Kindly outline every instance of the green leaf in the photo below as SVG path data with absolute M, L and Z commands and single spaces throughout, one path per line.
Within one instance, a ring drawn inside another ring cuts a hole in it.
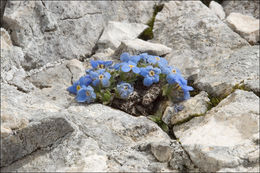
M 168 125 L 163 122 L 160 127 L 166 132 L 170 131 L 169 130 Z
M 162 96 L 166 96 L 168 91 L 168 88 L 169 84 L 165 84 L 162 88 Z

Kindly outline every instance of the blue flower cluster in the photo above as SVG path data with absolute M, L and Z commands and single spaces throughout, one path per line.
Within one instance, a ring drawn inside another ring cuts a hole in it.
M 136 81 L 141 78 L 143 83 L 144 87 L 150 87 L 152 84 L 161 82 L 170 86 L 177 85 L 177 88 L 182 90 L 184 94 L 184 99 L 188 99 L 190 96 L 189 91 L 193 90 L 193 88 L 187 85 L 187 81 L 182 76 L 180 72 L 177 68 L 169 66 L 167 60 L 164 58 L 157 56 L 150 55 L 146 53 L 141 54 L 132 56 L 127 53 L 123 53 L 120 57 L 121 62 L 115 64 L 111 61 L 90 61 L 92 68 L 87 70 L 86 71 L 86 75 L 81 77 L 78 81 L 74 82 L 72 86 L 68 87 L 67 90 L 71 93 L 76 95 L 76 100 L 79 102 L 85 102 L 90 103 L 96 100 L 105 102 L 105 103 L 113 101 L 115 97 L 123 99 L 127 99 L 134 90 L 134 86 Z

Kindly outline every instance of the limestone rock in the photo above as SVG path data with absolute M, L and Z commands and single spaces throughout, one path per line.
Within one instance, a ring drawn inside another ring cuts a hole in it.
M 12 42 L 8 32 L 3 28 L 2 27 L 0 31 L 1 37 L 1 52 L 2 50 L 2 49 L 9 50 L 10 50 L 13 45 L 12 46 Z
M 259 2 L 260 4 L 259 0 L 248 0 L 244 1 L 228 0 L 224 0 L 226 1 L 222 2 L 222 5 L 227 16 L 231 13 L 233 12 L 240 13 L 244 15 L 248 15 L 253 17 L 259 19 L 259 9 L 260 11 L 259 5 L 260 7 Z
M 73 131 L 72 127 L 69 124 L 64 118 L 60 117 L 52 117 L 54 118 L 43 119 L 38 122 L 31 122 L 28 126 L 18 130 L 12 135 L 5 137 L 1 137 L 1 167 L 6 166 L 11 163 L 38 149 L 45 147 L 52 144 L 60 138 Z
M 141 40 L 142 39 L 135 39 L 133 40 L 126 40 L 121 42 L 121 44 L 116 50 L 114 54 L 115 57 L 116 55 L 117 59 L 122 53 L 127 52 L 130 54 L 135 55 L 142 53 L 147 53 L 153 55 L 162 56 L 167 54 L 170 53 L 171 50 L 172 49 L 164 45 L 156 43 L 153 43 Z
M 199 167 L 203 171 L 218 171 L 227 168 L 231 171 L 236 171 L 239 167 L 243 167 L 243 170 L 247 171 L 251 169 L 250 166 L 259 165 L 259 148 L 257 143 L 255 143 L 255 135 L 259 133 L 259 98 L 253 93 L 240 90 L 237 90 L 208 112 L 205 117 L 198 117 L 178 126 L 174 126 L 173 130 L 177 138 L 179 138 L 180 142 L 189 155 L 194 164 Z
M 200 71 L 199 75 L 195 81 L 194 85 L 201 90 L 207 91 L 208 94 L 219 97 L 223 97 L 229 94 L 232 90 L 235 85 L 244 85 L 248 86 L 251 91 L 252 89 L 255 93 L 259 93 L 259 46 L 247 46 L 235 51 L 224 59 L 222 61 L 218 60 L 214 61 L 214 63 L 209 61 Z
M 121 43 L 121 41 L 125 40 L 129 40 L 137 38 L 148 26 L 140 23 L 129 23 L 121 22 L 109 21 L 102 34 L 102 35 L 98 41 L 98 48 L 109 48 L 116 49 Z
M 139 150 L 140 146 L 144 144 L 159 144 L 163 146 L 181 147 L 174 144 L 170 145 L 171 140 L 156 124 L 144 117 L 134 117 L 120 111 L 112 109 L 100 104 L 93 104 L 88 106 L 84 105 L 79 105 L 71 106 L 67 109 L 61 112 L 64 117 L 70 122 L 72 127 L 75 129 L 72 134 L 56 143 L 50 149 L 40 150 L 6 167 L 1 169 L 1 171 L 10 171 L 14 170 L 19 171 L 23 171 L 27 170 L 34 171 L 82 171 L 86 172 L 93 171 L 155 171 L 167 171 L 167 172 L 178 169 L 174 168 L 169 169 L 167 164 L 160 163 L 149 150 Z M 186 167 L 180 161 L 177 167 Z M 154 150 L 159 150 L 154 146 Z M 164 154 L 168 156 L 168 152 Z
M 222 20 L 224 20 L 226 15 L 225 14 L 225 13 L 222 6 L 218 3 L 214 1 L 211 1 L 209 5 L 209 8 Z
M 171 1 L 164 4 L 163 10 L 156 16 L 153 30 L 154 34 L 154 39 L 151 41 L 160 43 L 172 48 L 172 52 L 165 57 L 169 62 L 169 64 L 179 68 L 185 77 L 188 77 L 192 75 L 196 76 L 206 67 L 228 57 L 233 51 L 249 44 L 236 33 L 235 33 L 212 12 L 212 11 L 199 1 Z
M 86 70 L 83 64 L 84 63 L 82 63 L 76 59 L 73 59 L 69 61 L 66 66 L 69 70 L 71 72 L 72 78 L 72 82 L 74 82 L 78 80 L 79 80 L 80 77 L 86 74 L 85 71 Z
M 146 23 L 152 15 L 153 11 L 153 7 L 156 2 L 146 1 L 137 1 L 133 2 L 119 1 L 108 2 L 104 1 L 86 1 L 81 3 L 69 1 L 62 3 L 51 1 L 25 1 L 21 2 L 15 1 L 8 1 L 6 7 L 4 17 L 4 25 L 11 33 L 11 37 L 15 45 L 23 48 L 25 59 L 22 63 L 22 66 L 27 70 L 38 68 L 50 62 L 54 62 L 63 59 L 80 59 L 92 54 L 92 51 L 102 32 L 103 28 L 107 25 L 108 21 L 120 21 L 132 23 Z
M 207 112 L 209 101 L 208 95 L 204 90 L 197 95 L 196 96 L 191 98 L 183 103 L 184 109 L 176 114 L 172 114 L 171 119 L 171 124 L 175 125 L 176 124 L 183 122 L 193 117 L 205 115 L 204 114 Z
M 259 19 L 255 19 L 254 17 L 248 16 L 238 13 L 231 13 L 227 18 L 227 22 L 232 29 L 239 34 L 244 38 L 251 44 L 256 44 L 258 41 L 259 43 Z
M 172 158 L 172 154 L 173 152 L 171 147 L 167 145 L 157 144 L 155 143 L 151 145 L 151 151 L 158 161 L 162 162 L 166 162 L 170 160 Z

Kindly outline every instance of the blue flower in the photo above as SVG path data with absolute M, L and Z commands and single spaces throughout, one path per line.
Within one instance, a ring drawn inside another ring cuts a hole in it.
M 160 66 L 158 67 L 163 67 L 167 65 L 168 63 L 166 59 L 164 58 L 162 58 L 158 56 L 150 56 L 147 60 L 147 62 L 154 65 L 158 64 Z
M 83 86 L 78 92 L 76 98 L 77 101 L 80 102 L 86 102 L 87 100 L 87 103 L 94 102 L 96 98 L 96 95 L 93 88 L 90 86 Z
M 83 86 L 89 86 L 87 85 L 91 84 L 92 80 L 90 76 L 88 75 L 84 76 L 82 76 L 78 81 L 74 82 L 72 86 L 68 87 L 67 89 L 70 93 L 77 94 L 77 93 L 82 87 Z
M 110 83 L 109 80 L 111 76 L 110 73 L 106 72 L 105 69 L 100 69 L 94 72 L 95 71 L 92 71 L 90 72 L 90 76 L 93 81 L 92 83 L 94 87 L 95 86 L 99 85 L 100 81 L 102 85 L 102 86 L 107 87 L 111 84 Z
M 166 79 L 169 84 L 177 83 L 182 85 L 183 84 L 187 85 L 187 81 L 182 77 L 180 71 L 178 69 L 168 66 L 164 68 L 162 68 L 162 73 L 167 74 Z
M 145 76 L 143 83 L 146 86 L 150 86 L 154 83 L 158 83 L 159 81 L 159 75 L 161 72 L 162 71 L 158 68 L 153 68 L 152 66 L 148 66 L 144 68 L 141 68 L 141 72 L 140 73 L 144 78 Z
M 121 70 L 124 72 L 128 72 L 132 70 L 134 73 L 139 74 L 140 73 L 140 69 L 141 68 L 137 67 L 137 64 L 131 61 L 126 62 L 122 63 Z
M 190 91 L 194 90 L 193 89 L 192 87 L 186 85 L 182 85 L 181 87 L 184 93 L 184 100 L 186 100 L 190 98 L 189 90 Z
M 121 98 L 126 99 L 127 99 L 129 95 L 133 92 L 134 88 L 128 83 L 122 82 L 118 85 L 117 86 L 117 90 L 119 93 Z
M 90 62 L 92 67 L 95 69 L 98 68 L 99 69 L 103 69 L 112 65 L 112 61 L 107 61 L 97 60 L 95 61 L 91 60 Z
M 128 62 L 129 61 L 131 56 L 129 55 L 130 54 L 125 52 L 120 55 L 120 60 L 123 62 Z
M 120 57 L 120 59 L 122 62 L 126 62 L 131 61 L 137 64 L 141 58 L 139 55 L 130 56 L 129 54 L 125 52 L 126 53 L 122 53 Z
M 119 70 L 123 63 L 118 63 L 113 66 L 113 67 L 115 70 Z
M 147 62 L 150 56 L 146 53 L 143 53 L 139 55 L 141 60 L 144 60 L 142 61 Z

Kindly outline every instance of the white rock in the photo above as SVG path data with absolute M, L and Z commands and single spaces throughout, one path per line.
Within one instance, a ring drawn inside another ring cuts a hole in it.
M 146 1 L 137 1 L 133 2 L 119 1 L 108 2 L 104 1 L 93 1 L 75 2 L 69 1 L 62 3 L 51 1 L 26 1 L 20 2 L 16 1 L 12 1 L 7 3 L 4 16 L 5 27 L 12 31 L 11 37 L 15 44 L 16 45 L 23 48 L 23 51 L 27 58 L 22 63 L 23 67 L 28 69 L 28 70 L 40 67 L 50 62 L 54 62 L 60 59 L 79 59 L 92 54 L 92 51 L 102 32 L 103 28 L 107 25 L 108 21 L 119 21 L 133 23 L 146 23 L 151 18 L 153 11 L 153 7 L 156 2 Z
M 211 1 L 209 5 L 209 7 L 221 20 L 225 19 L 225 13 L 222 6 L 218 3 L 214 1 Z
M 5 50 L 10 50 L 12 47 L 13 46 L 12 43 L 11 39 L 8 32 L 3 28 L 2 27 L 0 31 L 1 37 L 1 52 L 3 48 Z
M 80 77 L 85 75 L 85 70 L 86 70 L 84 66 L 80 61 L 76 59 L 71 59 L 73 60 L 68 61 L 66 66 L 69 70 L 71 72 L 72 78 L 72 82 L 74 82 L 78 80 L 79 80 Z
M 107 25 L 104 30 L 102 35 L 98 42 L 98 47 L 103 49 L 105 48 L 109 48 L 116 49 L 121 43 L 121 41 L 125 40 L 129 40 L 137 38 L 148 26 L 140 23 L 129 23 L 121 22 L 109 21 Z
M 231 13 L 227 18 L 226 20 L 229 25 L 233 30 L 241 35 L 241 37 L 245 38 L 250 44 L 256 44 L 259 40 L 259 19 L 255 19 L 254 17 L 248 16 L 238 13 Z
M 253 84 L 257 82 L 257 76 L 258 72 L 257 68 L 258 64 L 253 62 L 258 60 L 257 49 L 249 47 L 250 45 L 247 41 L 242 38 L 230 28 L 222 21 L 208 8 L 201 1 L 172 1 L 165 3 L 163 10 L 156 15 L 154 26 L 154 37 L 153 42 L 158 42 L 172 48 L 171 54 L 166 55 L 169 64 L 179 69 L 186 78 L 198 84 L 200 90 L 203 90 L 210 94 L 225 94 L 225 90 L 231 90 L 232 86 L 244 80 L 252 80 Z M 255 53 L 250 53 L 251 57 L 246 59 L 252 59 L 251 63 L 243 61 L 245 65 L 249 70 L 254 69 L 253 73 L 247 73 L 244 66 L 238 66 L 233 70 L 228 70 L 228 66 L 236 66 L 236 62 L 241 62 L 237 59 L 243 60 L 242 56 L 248 56 L 242 51 L 253 52 Z M 236 51 L 243 55 L 235 57 L 229 58 L 234 51 Z M 229 65 L 225 62 L 229 60 Z M 246 49 L 241 47 L 248 46 Z M 251 78 L 252 74 L 256 77 Z M 241 71 L 235 73 L 232 73 L 235 71 Z M 237 77 L 231 77 L 235 74 Z M 240 52 L 239 48 L 243 49 Z
M 119 58 L 119 57 L 122 53 L 127 52 L 132 55 L 137 55 L 141 53 L 147 53 L 153 55 L 162 56 L 167 54 L 170 53 L 171 49 L 171 48 L 161 44 L 148 42 L 149 41 L 144 41 L 140 39 L 136 39 L 132 40 L 126 40 L 121 42 L 121 44 L 116 50 L 114 54 L 115 57 Z
M 172 114 L 171 119 L 171 124 L 175 125 L 176 124 L 180 123 L 193 117 L 205 115 L 204 114 L 207 112 L 209 101 L 208 95 L 204 90 L 197 95 L 187 100 L 183 103 L 184 109 L 175 114 Z
M 208 112 L 205 117 L 194 118 L 186 123 L 179 126 L 174 126 L 173 130 L 175 134 L 179 139 L 182 145 L 188 153 L 195 164 L 197 166 L 203 171 L 217 171 L 221 169 L 228 168 L 235 170 L 239 167 L 244 167 L 246 171 L 247 165 L 259 164 L 259 149 L 258 145 L 255 141 L 254 135 L 259 133 L 259 98 L 253 93 L 240 90 L 237 90 L 225 99 L 221 101 L 217 107 L 215 107 Z
M 226 16 L 233 12 L 240 13 L 242 14 L 251 16 L 255 18 L 259 19 L 259 13 L 260 9 L 259 0 L 247 0 L 243 1 L 231 0 L 224 0 L 222 3 L 222 5 L 226 14 Z

